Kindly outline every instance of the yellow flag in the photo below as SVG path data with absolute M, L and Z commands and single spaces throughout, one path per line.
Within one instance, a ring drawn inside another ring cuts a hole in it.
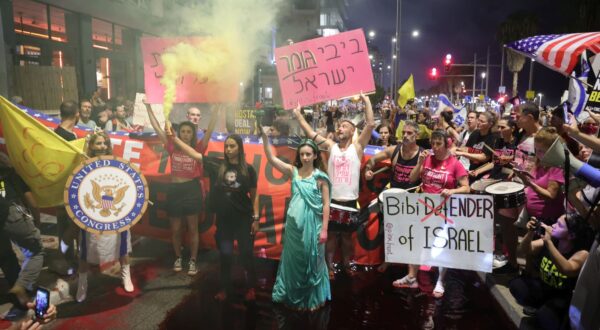
M 398 91 L 399 96 L 398 99 L 398 104 L 401 108 L 402 107 L 406 106 L 408 100 L 416 98 L 415 97 L 415 91 L 414 86 L 413 75 L 411 74 L 407 80 L 400 88 Z
M 12 165 L 18 173 L 28 185 L 36 200 L 39 207 L 49 207 L 63 204 L 64 187 L 67 179 L 76 165 L 80 164 L 85 139 L 79 139 L 68 143 L 50 129 L 8 101 L 0 95 L 0 121 L 2 125 L 3 135 Z

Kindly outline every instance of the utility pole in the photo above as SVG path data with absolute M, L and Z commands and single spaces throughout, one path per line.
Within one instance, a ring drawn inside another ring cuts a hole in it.
M 487 49 L 487 53 L 486 68 L 486 73 L 485 92 L 484 96 L 488 96 L 489 79 L 489 75 L 490 57 L 490 50 L 488 45 Z

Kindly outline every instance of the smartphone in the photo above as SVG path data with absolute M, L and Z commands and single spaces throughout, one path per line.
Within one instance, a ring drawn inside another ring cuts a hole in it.
M 564 121 L 566 124 L 570 124 L 569 111 L 568 113 L 569 104 L 566 102 L 565 101 L 562 105 L 563 111 L 563 115 Z
M 546 232 L 545 228 L 541 226 L 541 222 L 539 221 L 537 221 L 536 224 L 535 233 L 540 237 L 544 237 Z
M 46 314 L 49 307 L 50 301 L 50 294 L 48 290 L 42 287 L 38 287 L 37 290 L 36 295 L 36 299 L 35 314 L 36 318 L 41 319 L 42 319 L 45 314 Z

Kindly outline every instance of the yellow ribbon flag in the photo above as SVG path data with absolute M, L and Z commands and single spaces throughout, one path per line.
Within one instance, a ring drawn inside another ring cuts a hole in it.
M 67 179 L 76 165 L 80 164 L 85 139 L 79 139 L 68 143 L 50 129 L 8 101 L 0 95 L 0 118 L 5 142 L 12 165 L 29 187 L 34 196 L 39 207 L 49 207 L 63 204 L 64 188 Z
M 408 100 L 416 98 L 415 97 L 415 93 L 413 75 L 411 74 L 407 80 L 400 88 L 398 91 L 399 96 L 398 99 L 398 105 L 403 108 L 407 104 Z

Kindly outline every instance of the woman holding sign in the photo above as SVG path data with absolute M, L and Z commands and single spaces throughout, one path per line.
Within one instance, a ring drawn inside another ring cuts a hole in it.
M 432 148 L 431 150 L 425 150 L 420 153 L 417 164 L 410 174 L 410 181 L 415 182 L 422 179 L 422 193 L 440 194 L 445 198 L 453 194 L 466 194 L 470 192 L 468 177 L 468 173 L 458 159 L 450 153 L 450 149 L 452 145 L 452 139 L 444 130 L 436 130 L 432 132 L 430 141 Z M 419 265 L 409 265 L 409 274 L 396 282 L 399 284 L 413 287 L 417 287 L 416 277 Z M 445 268 L 439 267 L 439 276 L 435 287 L 433 293 L 436 298 L 441 298 L 444 293 L 444 277 L 446 272 Z
M 131 280 L 130 270 L 129 253 L 132 251 L 131 238 L 129 230 L 113 234 L 91 234 L 84 230 L 80 230 L 81 234 L 79 242 L 80 244 L 80 255 L 78 283 L 76 295 L 76 300 L 81 303 L 85 300 L 87 295 L 89 264 L 98 264 L 111 262 L 118 259 L 121 267 L 121 277 L 123 286 L 126 292 L 134 292 L 134 286 Z M 112 155 L 112 148 L 111 141 L 108 135 L 102 131 L 87 136 L 87 154 L 90 158 L 107 155 Z
M 329 218 L 330 189 L 331 185 L 329 178 L 323 170 L 323 165 L 317 145 L 313 140 L 305 139 L 299 144 L 294 165 L 287 164 L 274 156 L 265 132 L 262 136 L 265 153 L 269 162 L 282 173 L 292 178 L 292 197 L 287 211 L 284 236 L 284 246 L 272 295 L 273 301 L 283 304 L 295 310 L 311 311 L 319 308 L 331 299 L 330 286 L 327 265 L 325 259 L 325 247 Z

